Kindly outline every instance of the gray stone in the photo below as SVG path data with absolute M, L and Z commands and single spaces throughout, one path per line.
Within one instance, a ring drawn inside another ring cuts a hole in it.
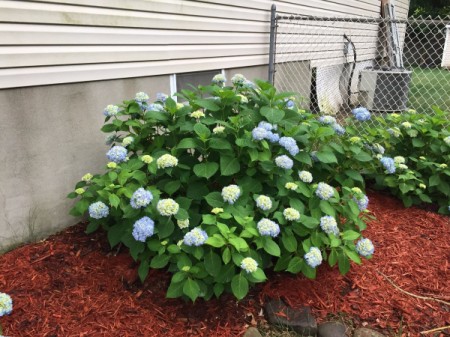
M 385 337 L 384 335 L 374 330 L 366 328 L 357 328 L 354 333 L 354 337 Z
M 281 300 L 271 300 L 265 304 L 265 309 L 269 323 L 283 327 L 286 327 L 291 329 L 303 336 L 316 336 L 317 332 L 317 324 L 314 318 L 311 314 L 311 311 L 309 307 L 304 307 L 299 309 L 295 309 L 288 306 Z
M 248 328 L 243 337 L 262 337 L 262 336 L 258 330 L 258 329 L 254 327 L 249 327 L 251 328 Z
M 346 335 L 346 326 L 343 324 L 339 322 L 326 322 L 319 325 L 318 326 L 318 337 L 345 337 Z

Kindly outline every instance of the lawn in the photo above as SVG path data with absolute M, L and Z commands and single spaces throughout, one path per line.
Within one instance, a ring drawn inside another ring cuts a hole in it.
M 410 86 L 409 101 L 408 106 L 415 109 L 419 112 L 427 113 L 430 106 L 436 105 L 443 110 L 450 111 L 450 71 L 442 68 L 427 69 L 417 68 L 413 68 L 412 82 Z

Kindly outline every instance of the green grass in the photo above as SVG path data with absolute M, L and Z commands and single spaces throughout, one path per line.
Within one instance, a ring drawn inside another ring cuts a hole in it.
M 408 106 L 420 113 L 429 113 L 432 106 L 435 105 L 445 111 L 450 111 L 450 71 L 442 68 L 427 69 L 417 68 L 413 68 L 412 81 L 410 85 L 409 100 Z

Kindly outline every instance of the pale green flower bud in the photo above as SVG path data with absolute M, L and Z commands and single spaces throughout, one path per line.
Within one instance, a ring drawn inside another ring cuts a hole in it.
M 77 188 L 75 191 L 76 194 L 80 195 L 84 193 L 85 191 L 85 189 L 81 188 Z

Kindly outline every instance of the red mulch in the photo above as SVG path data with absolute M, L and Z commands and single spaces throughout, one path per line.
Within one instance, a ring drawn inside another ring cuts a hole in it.
M 347 276 L 341 276 L 335 267 L 320 266 L 317 280 L 311 280 L 283 273 L 270 275 L 270 281 L 255 288 L 246 299 L 238 303 L 229 295 L 207 302 L 201 301 L 191 304 L 180 299 L 165 299 L 164 293 L 171 275 L 159 270 L 152 270 L 145 285 L 128 285 L 125 281 L 136 267 L 125 251 L 116 256 L 110 251 L 102 233 L 91 236 L 84 235 L 82 225 L 75 226 L 42 242 L 18 248 L 0 257 L 0 291 L 12 295 L 15 308 L 10 316 L 0 318 L 6 336 L 43 336 L 47 337 L 76 336 L 241 336 L 250 323 L 264 319 L 258 315 L 264 301 L 269 297 L 282 298 L 293 307 L 309 305 L 320 323 L 329 314 L 346 313 L 359 324 L 364 324 L 388 333 L 397 331 L 402 323 L 404 336 L 419 336 L 420 331 L 450 325 L 450 307 L 442 303 L 412 297 L 395 288 L 380 272 L 405 291 L 450 302 L 450 218 L 416 208 L 404 209 L 398 200 L 378 193 L 370 193 L 370 209 L 377 218 L 364 233 L 375 243 L 376 252 L 372 260 L 364 262 L 362 266 L 353 265 Z

